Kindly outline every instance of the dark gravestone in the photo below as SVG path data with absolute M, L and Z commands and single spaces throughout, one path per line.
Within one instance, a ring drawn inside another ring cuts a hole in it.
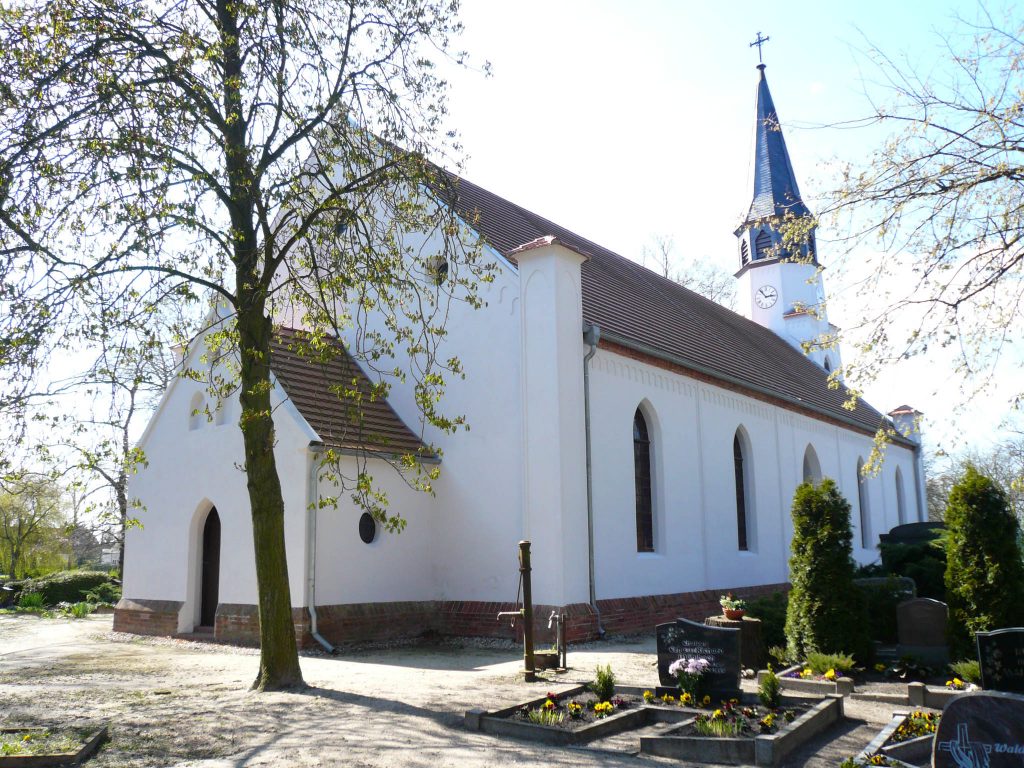
M 987 689 L 1017 693 L 1024 693 L 1024 628 L 1017 627 L 996 630 L 989 632 L 980 632 L 976 634 L 977 649 L 983 688 Z
M 932 768 L 1020 768 L 1024 763 L 1024 697 L 1012 694 L 985 691 L 961 694 L 950 700 L 944 708 L 932 746 Z
M 901 602 L 897 607 L 897 630 L 900 656 L 910 655 L 921 659 L 927 663 L 943 665 L 949 661 L 946 634 L 948 615 L 948 606 L 940 601 L 928 598 L 916 598 Z
M 668 673 L 669 666 L 679 658 L 704 658 L 710 665 L 702 677 L 701 689 L 715 701 L 739 697 L 740 687 L 740 632 L 736 629 L 707 626 L 684 619 L 679 619 L 674 622 L 658 625 L 656 631 L 659 679 L 663 686 L 676 686 L 677 680 Z

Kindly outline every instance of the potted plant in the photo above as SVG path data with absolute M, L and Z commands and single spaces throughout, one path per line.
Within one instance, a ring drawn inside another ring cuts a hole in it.
M 728 593 L 720 598 L 720 605 L 722 606 L 725 617 L 730 620 L 738 620 L 743 618 L 747 605 L 746 601 L 742 599 L 733 597 L 732 593 Z

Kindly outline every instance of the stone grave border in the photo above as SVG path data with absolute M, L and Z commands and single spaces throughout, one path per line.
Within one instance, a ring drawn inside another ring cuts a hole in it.
M 108 736 L 107 726 L 103 726 L 98 729 L 90 732 L 84 738 L 82 746 L 74 752 L 26 755 L 14 755 L 0 756 L 0 768 L 49 768 L 56 766 L 78 765 L 94 754 L 100 745 Z M 59 728 L 26 727 L 0 728 L 0 733 L 6 734 L 15 733 L 30 733 L 63 730 Z
M 686 737 L 661 736 L 657 737 L 640 737 L 639 754 L 673 757 L 701 763 L 775 765 L 795 749 L 843 717 L 843 696 L 830 693 L 791 723 L 784 725 L 775 733 L 746 738 Z M 573 731 L 511 719 L 511 715 L 524 707 L 538 706 L 547 699 L 543 696 L 490 712 L 476 707 L 465 712 L 464 723 L 469 730 L 560 746 L 580 745 L 628 730 L 659 722 L 677 723 L 680 727 L 693 721 L 703 710 L 643 704 L 602 719 Z M 615 694 L 641 696 L 648 688 L 617 685 Z M 582 684 L 558 694 L 561 700 L 583 693 L 588 685 Z
M 860 692 L 853 692 L 852 697 L 859 700 L 875 701 L 897 705 L 903 705 L 941 710 L 951 699 L 969 691 L 954 690 L 938 686 L 929 686 L 920 682 L 912 682 L 907 684 L 905 694 L 891 694 Z
M 792 722 L 780 728 L 776 733 L 758 735 L 751 738 L 728 738 L 677 736 L 662 736 L 640 737 L 640 754 L 672 758 L 693 762 L 732 765 L 774 766 L 807 741 L 844 717 L 842 694 L 828 693 L 825 698 Z
M 914 765 L 930 760 L 934 738 L 934 734 L 919 737 L 896 743 L 889 742 L 899 727 L 908 719 L 910 712 L 897 711 L 893 713 L 892 719 L 879 732 L 874 738 L 855 758 L 858 762 L 865 763 L 873 756 L 877 754 L 882 754 L 892 762 L 902 765 Z
M 839 677 L 834 681 L 786 677 L 785 675 L 794 671 L 798 672 L 805 667 L 801 663 L 776 672 L 783 689 L 814 694 L 820 696 L 831 694 L 837 694 L 841 696 L 845 696 L 853 693 L 855 689 L 854 679 L 846 677 Z M 768 672 L 767 670 L 759 670 L 757 676 L 757 682 L 759 686 Z

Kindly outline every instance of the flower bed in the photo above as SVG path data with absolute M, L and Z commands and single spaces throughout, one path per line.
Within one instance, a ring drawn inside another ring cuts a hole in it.
M 657 697 L 654 691 L 618 685 L 607 712 L 595 708 L 596 699 L 583 685 L 491 713 L 476 708 L 466 713 L 465 724 L 472 730 L 565 746 L 589 743 L 608 736 L 663 722 L 673 729 L 662 736 L 639 736 L 639 748 L 642 753 L 675 757 L 696 762 L 773 765 L 795 748 L 842 716 L 842 698 L 834 695 L 812 706 L 805 700 L 787 698 L 776 712 L 759 705 L 753 696 L 722 703 L 711 709 L 701 709 L 679 701 L 678 697 L 667 695 Z M 714 732 L 728 721 L 741 734 L 734 737 L 720 737 Z M 705 735 L 697 734 L 703 727 Z
M 0 729 L 0 768 L 43 768 L 81 763 L 93 754 L 107 735 L 107 729 L 103 727 L 98 729 L 64 728 L 58 729 L 36 728 L 10 728 Z
M 680 760 L 721 764 L 774 766 L 806 741 L 843 717 L 842 695 L 831 694 L 787 723 L 783 711 L 799 707 L 795 700 L 786 700 L 784 708 L 777 713 L 752 705 L 748 702 L 733 706 L 728 714 L 724 711 L 698 715 L 671 733 L 661 736 L 641 738 L 640 753 L 673 758 Z
M 855 685 L 853 679 L 838 674 L 832 669 L 821 675 L 815 675 L 802 665 L 794 665 L 777 673 L 783 688 L 788 690 L 823 695 L 833 693 L 841 695 L 847 695 L 854 692 Z M 759 685 L 767 674 L 767 670 L 760 670 L 757 677 Z
M 895 712 L 892 719 L 854 760 L 855 763 L 874 765 L 892 765 L 894 761 L 905 763 L 919 763 L 928 760 L 931 754 L 933 738 L 942 715 L 920 710 L 910 712 Z

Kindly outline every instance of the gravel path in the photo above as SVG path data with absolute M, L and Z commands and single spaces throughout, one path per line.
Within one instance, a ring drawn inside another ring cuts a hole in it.
M 237 766 L 462 767 L 508 765 L 550 767 L 578 765 L 635 766 L 665 761 L 550 747 L 469 732 L 462 727 L 463 712 L 472 707 L 499 708 L 590 678 L 596 665 L 610 663 L 621 683 L 651 687 L 657 682 L 654 639 L 591 643 L 569 649 L 570 672 L 533 685 L 520 681 L 521 651 L 507 643 L 445 642 L 422 647 L 408 644 L 346 650 L 337 658 L 314 653 L 301 659 L 308 690 L 297 693 L 254 694 L 247 689 L 259 666 L 255 650 L 112 633 L 109 615 L 79 620 L 0 615 L 0 726 L 110 723 L 111 739 L 89 766 L 174 766 L 181 768 L 233 768 Z M 847 720 L 789 759 L 787 767 L 832 768 L 861 749 L 891 717 L 893 705 L 846 700 Z

